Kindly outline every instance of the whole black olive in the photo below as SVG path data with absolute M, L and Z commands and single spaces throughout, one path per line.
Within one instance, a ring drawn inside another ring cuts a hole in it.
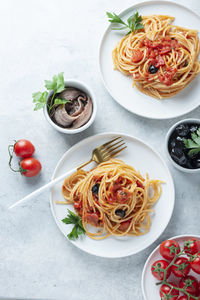
M 124 218 L 126 214 L 124 210 L 120 209 L 117 209 L 115 212 L 116 215 L 122 218 Z
M 182 142 L 182 138 L 179 136 L 178 135 L 176 139 L 178 142 Z
M 200 168 L 200 158 L 196 158 L 192 159 L 192 166 L 195 168 Z
M 192 125 L 189 130 L 191 131 L 189 132 L 193 132 L 192 133 L 196 131 L 197 131 L 198 127 L 199 126 Z
M 180 137 L 184 137 L 187 136 L 188 132 L 189 134 L 189 129 L 187 124 L 181 124 L 177 126 L 175 130 L 176 130 L 176 131 Z
M 170 144 L 171 148 L 175 148 L 176 144 L 175 138 L 174 140 L 173 138 L 170 142 Z
M 153 74 L 157 73 L 158 69 L 158 68 L 153 65 L 150 65 L 149 70 L 148 68 L 149 73 Z
M 100 184 L 99 183 L 95 184 L 92 188 L 92 193 L 94 194 L 98 194 Z
M 182 150 L 178 148 L 173 148 L 171 151 L 170 156 L 171 154 L 172 159 L 180 165 L 182 166 L 186 164 L 187 163 L 187 159 L 186 156 Z

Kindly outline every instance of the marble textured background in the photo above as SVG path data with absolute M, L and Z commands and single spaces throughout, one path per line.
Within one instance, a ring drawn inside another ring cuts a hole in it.
M 175 182 L 176 194 L 176 201 L 174 213 L 169 225 L 160 239 L 147 249 L 139 254 L 127 258 L 110 260 L 91 256 L 78 250 L 65 239 L 56 226 L 51 214 L 49 206 L 49 193 L 44 194 L 19 208 L 8 212 L 7 207 L 30 192 L 49 181 L 53 171 L 61 155 L 74 144 L 84 138 L 97 133 L 113 130 L 128 133 L 145 140 L 164 157 L 164 137 L 169 127 L 181 118 L 163 121 L 148 120 L 134 115 L 126 111 L 111 98 L 102 84 L 98 68 L 98 48 L 101 36 L 107 25 L 105 11 L 119 11 L 134 4 L 134 0 L 72 0 L 50 0 L 46 1 L 32 0 L 28 1 L 24 0 L 13 1 L 8 0 L 0 2 L 0 78 L 1 84 L 0 135 L 1 139 L 0 156 L 1 176 L 0 199 L 0 297 L 18 297 L 52 299 L 89 299 L 98 300 L 105 299 L 116 300 L 142 299 L 140 280 L 143 266 L 149 254 L 160 241 L 171 236 L 181 234 L 199 234 L 199 208 L 200 192 L 199 177 L 181 173 L 169 165 Z M 84 81 L 94 89 L 98 103 L 98 112 L 96 120 L 93 126 L 84 132 L 73 136 L 68 136 L 54 131 L 45 120 L 42 112 L 34 112 L 31 97 L 32 93 L 43 88 L 43 79 L 49 79 L 59 71 L 64 71 L 66 78 L 76 78 Z M 13 139 L 26 138 L 31 140 L 37 148 L 36 155 L 42 163 L 43 171 L 37 178 L 27 179 L 11 172 L 7 165 L 8 160 L 7 147 Z M 200 2 L 196 0 L 180 0 L 176 2 L 182 3 L 200 13 Z M 200 107 L 185 117 L 199 117 Z

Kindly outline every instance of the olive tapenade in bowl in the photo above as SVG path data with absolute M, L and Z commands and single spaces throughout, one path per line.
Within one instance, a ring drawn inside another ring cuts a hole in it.
M 169 159 L 176 168 L 184 172 L 191 173 L 195 173 L 200 172 L 200 119 L 187 119 L 180 121 L 172 126 L 169 130 L 166 137 L 166 145 L 167 155 Z
M 80 132 L 84 130 L 90 126 L 93 122 L 95 118 L 97 109 L 94 95 L 90 88 L 86 84 L 79 81 L 71 79 L 64 81 L 63 72 L 53 76 L 52 80 L 45 80 L 45 85 L 46 91 L 42 92 L 37 92 L 33 94 L 33 102 L 35 105 L 34 110 L 38 110 L 43 108 L 45 116 L 50 125 L 60 132 L 68 134 L 72 134 Z

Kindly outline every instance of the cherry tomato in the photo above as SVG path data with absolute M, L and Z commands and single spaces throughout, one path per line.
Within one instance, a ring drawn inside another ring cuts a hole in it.
M 134 49 L 136 50 L 133 50 L 131 59 L 133 63 L 136 63 L 142 60 L 143 58 L 143 52 L 138 49 Z
M 174 263 L 177 265 L 172 265 L 171 269 L 175 276 L 179 277 L 183 277 L 187 276 L 190 271 L 190 264 L 187 258 L 183 257 L 178 257 L 175 261 Z
M 181 279 L 179 283 L 179 287 L 182 288 L 187 287 L 185 288 L 186 292 L 187 292 L 192 295 L 197 295 L 199 291 L 199 289 L 198 282 L 196 278 L 192 276 L 186 276 L 186 277 Z
M 163 241 L 160 245 L 160 246 L 159 250 L 162 257 L 170 261 L 175 257 L 175 251 L 178 254 L 180 251 L 180 247 L 178 243 L 174 240 L 167 240 Z
M 188 296 L 186 295 L 184 295 L 179 298 L 178 299 L 178 300 L 195 300 L 197 300 L 192 297 L 189 297 L 189 299 L 188 298 Z M 199 297 L 198 299 L 200 299 Z
M 27 158 L 32 156 L 35 151 L 35 148 L 33 144 L 29 141 L 25 139 L 21 139 L 17 141 L 14 145 L 14 151 L 16 155 L 17 156 L 23 158 Z
M 193 255 L 197 253 L 198 252 L 200 247 L 199 246 L 199 242 L 198 240 L 194 238 L 190 238 L 190 239 L 184 242 L 184 249 L 185 253 L 187 253 Z
M 192 270 L 198 274 L 200 274 L 200 253 L 197 253 L 193 255 L 190 259 L 190 263 Z
M 138 180 L 136 180 L 136 182 L 137 186 L 144 189 L 144 185 Z
M 77 201 L 75 202 L 74 203 L 74 208 L 77 210 L 82 208 L 82 201 L 78 201 L 80 202 Z
M 179 291 L 175 289 L 174 289 L 169 286 L 165 284 L 163 284 L 160 289 L 160 296 L 162 300 L 166 299 L 169 300 L 175 300 L 177 299 L 179 295 Z M 169 284 L 175 287 L 176 287 L 178 286 L 173 283 L 169 282 Z
M 38 175 L 41 170 L 42 167 L 40 163 L 37 159 L 33 158 L 27 158 L 23 160 L 20 163 L 21 169 L 22 167 L 21 174 L 27 177 L 32 177 Z
M 169 263 L 167 261 L 163 260 L 157 260 L 159 261 L 155 261 L 152 265 L 151 270 L 153 276 L 159 280 L 163 280 L 164 278 L 164 271 L 169 265 Z M 171 273 L 171 268 L 168 268 L 166 274 L 166 278 L 167 280 L 170 275 Z
M 124 203 L 128 201 L 130 199 L 131 193 L 128 193 L 130 192 L 126 189 L 124 188 L 120 190 L 117 190 L 116 195 L 116 199 L 118 203 Z
M 98 226 L 99 224 L 100 219 L 99 221 L 99 219 L 100 215 L 98 213 L 94 212 L 92 213 L 87 213 L 85 214 L 85 218 L 86 222 L 88 222 L 90 224 L 94 226 Z
M 166 85 L 168 86 L 172 84 L 173 82 L 173 78 L 175 74 L 177 71 L 177 69 L 175 68 L 169 68 L 165 71 L 164 76 L 160 73 L 158 76 L 159 79 L 161 83 L 162 82 Z
M 128 228 L 131 222 L 131 219 L 129 219 L 129 220 L 121 222 L 119 228 L 121 231 L 126 231 Z
M 166 46 L 164 47 L 160 50 L 160 54 L 165 54 L 171 51 L 171 47 L 170 46 Z

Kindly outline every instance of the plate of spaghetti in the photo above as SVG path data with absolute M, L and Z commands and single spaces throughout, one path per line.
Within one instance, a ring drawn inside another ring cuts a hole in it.
M 174 205 L 174 188 L 173 181 L 167 166 L 160 156 L 150 147 L 142 141 L 128 135 L 120 134 L 127 146 L 126 150 L 122 151 L 119 156 L 115 158 L 100 164 L 92 163 L 83 169 L 77 171 L 67 178 L 62 182 L 54 187 L 51 191 L 50 203 L 53 216 L 59 228 L 66 238 L 79 248 L 91 254 L 104 257 L 122 257 L 134 254 L 144 249 L 154 242 L 162 233 L 166 227 L 171 217 Z M 78 143 L 65 153 L 59 162 L 54 172 L 53 179 L 83 162 L 88 160 L 88 155 L 94 148 L 119 135 L 119 133 L 106 133 L 90 137 Z
M 118 15 L 106 12 L 111 24 L 106 31 L 101 42 L 99 56 L 100 69 L 103 81 L 105 86 L 111 95 L 117 102 L 130 111 L 141 116 L 149 118 L 162 119 L 177 117 L 189 112 L 199 106 L 199 101 L 198 96 L 200 92 L 199 77 L 200 66 L 199 53 L 200 46 L 198 28 L 200 28 L 200 17 L 184 6 L 168 1 L 148 1 L 132 6 Z

